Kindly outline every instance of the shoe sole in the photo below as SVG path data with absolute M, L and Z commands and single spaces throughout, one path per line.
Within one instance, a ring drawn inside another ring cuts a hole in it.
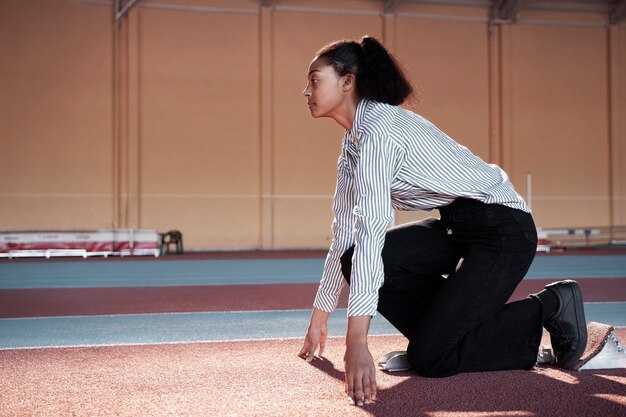
M 576 350 L 567 362 L 559 363 L 557 361 L 557 365 L 563 368 L 572 369 L 580 359 L 585 350 L 587 343 L 587 330 L 586 321 L 584 313 L 584 306 L 582 298 L 582 293 L 579 284 L 575 281 L 571 280 L 567 280 L 562 283 L 572 284 L 567 286 L 572 293 L 573 297 L 577 323 L 577 327 L 579 332 L 579 342 Z
M 392 351 L 388 352 L 381 357 L 379 358 L 377 362 L 379 366 L 383 366 L 393 357 L 402 354 L 406 355 L 406 351 L 396 350 L 397 351 Z

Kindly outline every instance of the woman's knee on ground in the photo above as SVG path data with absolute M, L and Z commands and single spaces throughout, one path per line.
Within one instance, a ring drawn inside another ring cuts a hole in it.
M 455 374 L 456 372 L 447 368 L 444 363 L 444 359 L 447 353 L 435 349 L 429 348 L 423 344 L 412 342 L 410 342 L 407 351 L 407 358 L 413 370 L 421 376 L 434 378 L 441 377 L 446 377 Z

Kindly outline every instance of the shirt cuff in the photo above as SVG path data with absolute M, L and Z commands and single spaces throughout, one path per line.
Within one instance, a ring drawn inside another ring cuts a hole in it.
M 339 297 L 338 295 L 330 294 L 323 291 L 321 287 L 318 290 L 318 291 L 314 300 L 313 307 L 326 312 L 331 313 L 334 311 L 337 305 Z
M 348 316 L 374 316 L 377 314 L 378 296 L 378 292 L 374 293 L 350 294 L 348 310 Z

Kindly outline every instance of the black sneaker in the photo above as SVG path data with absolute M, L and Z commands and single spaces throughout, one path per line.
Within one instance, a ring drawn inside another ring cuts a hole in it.
M 566 280 L 547 285 L 546 288 L 553 292 L 559 300 L 559 306 L 556 312 L 545 320 L 544 326 L 550 334 L 551 343 L 555 353 L 557 361 L 557 365 L 562 368 L 569 369 L 574 367 L 582 355 L 586 347 L 587 341 L 587 330 L 581 290 L 577 282 L 572 280 Z

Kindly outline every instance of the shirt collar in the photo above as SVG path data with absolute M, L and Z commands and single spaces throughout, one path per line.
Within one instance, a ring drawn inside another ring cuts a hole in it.
M 368 108 L 371 100 L 363 98 L 358 104 L 355 113 L 355 117 L 353 121 L 353 125 L 351 130 L 346 131 L 346 137 L 352 144 L 357 143 L 360 136 L 363 132 L 363 122 Z

